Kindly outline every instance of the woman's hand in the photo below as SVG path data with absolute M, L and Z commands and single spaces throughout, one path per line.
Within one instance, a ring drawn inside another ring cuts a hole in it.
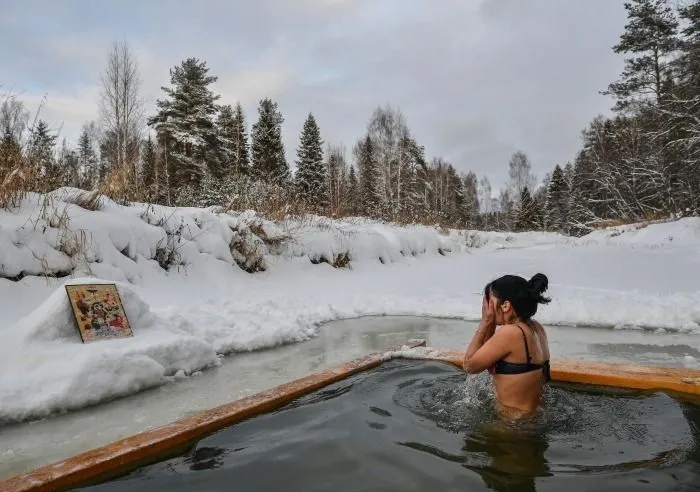
M 482 311 L 481 324 L 489 329 L 495 329 L 495 314 L 492 306 L 485 295 L 482 300 Z
M 494 336 L 496 325 L 494 309 L 485 295 L 482 300 L 482 317 L 478 327 L 465 353 L 463 364 L 463 368 L 468 372 L 473 373 L 473 365 L 470 360 L 489 339 Z

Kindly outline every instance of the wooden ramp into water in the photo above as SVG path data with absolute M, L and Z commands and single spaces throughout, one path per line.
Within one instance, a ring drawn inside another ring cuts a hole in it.
M 393 347 L 301 378 L 279 386 L 146 432 L 141 433 L 67 459 L 0 482 L 0 492 L 58 491 L 103 481 L 122 475 L 142 466 L 183 453 L 198 441 L 214 432 L 254 416 L 277 409 L 297 398 L 355 374 L 378 366 L 388 359 L 406 357 L 440 361 L 461 367 L 463 351 L 425 348 L 425 340 L 413 340 L 401 347 Z M 700 395 L 700 371 L 661 367 L 614 364 L 583 361 L 555 359 L 551 364 L 552 380 L 562 382 L 647 390 L 659 390 L 692 397 Z

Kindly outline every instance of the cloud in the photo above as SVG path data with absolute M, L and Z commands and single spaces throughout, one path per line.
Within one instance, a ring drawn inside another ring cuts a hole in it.
M 147 111 L 152 111 L 164 85 L 169 85 L 169 69 L 191 55 L 206 61 L 213 75 L 220 77 L 214 86 L 224 103 L 242 102 L 250 124 L 256 119 L 257 103 L 263 96 L 276 99 L 285 118 L 283 134 L 289 160 L 293 162 L 300 129 L 309 110 L 317 117 L 324 141 L 351 149 L 365 128 L 374 107 L 387 104 L 400 107 L 415 137 L 425 146 L 429 156 L 443 156 L 464 172 L 471 170 L 489 177 L 495 188 L 505 182 L 509 157 L 516 149 L 527 152 L 540 178 L 556 164 L 573 159 L 580 144 L 580 132 L 596 114 L 607 112 L 613 102 L 597 93 L 617 77 L 623 62 L 610 48 L 617 40 L 626 20 L 622 3 L 605 0 L 566 2 L 559 0 L 441 0 L 438 9 L 432 0 L 263 0 L 251 1 L 201 0 L 196 10 L 185 1 L 118 2 L 108 3 L 34 1 L 13 3 L 0 23 L 0 46 L 13 46 L 0 54 L 0 82 L 26 94 L 34 105 L 45 92 L 49 99 L 44 113 L 54 126 L 64 122 L 64 134 L 97 117 L 97 91 L 99 75 L 112 39 L 127 39 L 139 58 Z M 52 18 L 51 25 L 35 22 L 37 10 Z

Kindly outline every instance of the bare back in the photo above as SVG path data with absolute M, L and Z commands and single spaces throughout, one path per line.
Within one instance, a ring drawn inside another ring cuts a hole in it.
M 527 414 L 534 412 L 541 401 L 545 380 L 543 370 L 539 369 L 519 374 L 494 374 L 493 379 L 497 399 L 502 408 L 506 413 Z M 541 325 L 533 320 L 529 326 L 522 323 L 515 325 L 505 325 L 501 329 L 514 330 L 522 334 L 512 337 L 513 343 L 509 355 L 503 358 L 503 362 L 521 364 L 528 362 L 528 352 L 530 357 L 529 363 L 542 364 L 549 361 L 550 356 L 547 337 L 545 332 Z

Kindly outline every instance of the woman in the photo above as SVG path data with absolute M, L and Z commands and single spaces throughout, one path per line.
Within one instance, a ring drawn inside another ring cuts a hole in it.
M 549 381 L 549 351 L 546 333 L 540 324 L 533 320 L 538 304 L 551 301 L 542 295 L 548 288 L 548 278 L 539 272 L 528 281 L 518 276 L 506 275 L 492 282 L 486 286 L 482 303 L 482 320 L 464 356 L 463 367 L 468 373 L 475 374 L 488 369 L 493 376 L 496 398 L 502 411 L 512 416 L 524 416 L 534 413 L 541 400 L 544 384 Z M 497 332 L 496 325 L 501 327 Z

